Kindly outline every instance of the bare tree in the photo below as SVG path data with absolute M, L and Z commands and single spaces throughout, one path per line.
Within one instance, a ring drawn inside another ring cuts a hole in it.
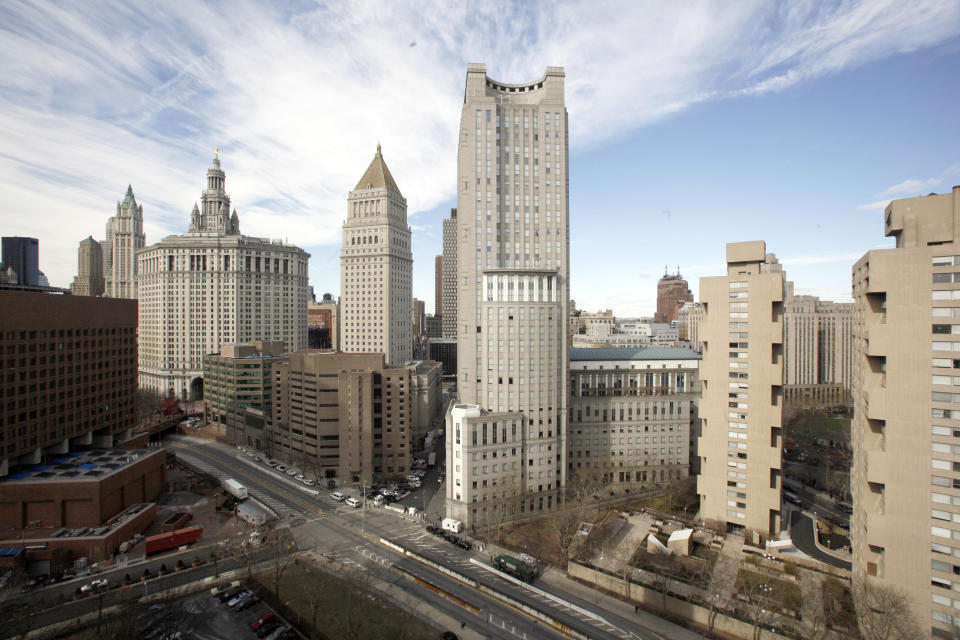
M 582 510 L 573 504 L 567 508 L 559 512 L 552 518 L 548 520 L 549 527 L 556 541 L 561 553 L 565 559 L 569 560 L 580 525 L 582 521 Z
M 671 552 L 661 552 L 652 554 L 652 568 L 655 575 L 655 585 L 662 597 L 662 612 L 666 612 L 667 596 L 671 582 L 675 579 L 682 569 L 682 565 L 676 555 Z
M 275 597 L 279 600 L 279 588 L 284 574 L 293 562 L 293 558 L 290 554 L 294 546 L 289 542 L 279 542 L 274 545 L 272 553 L 272 576 L 273 588 Z
M 882 583 L 875 580 L 865 579 L 855 584 L 854 599 L 860 630 L 865 640 L 890 640 L 904 638 L 920 637 L 920 629 L 911 607 L 909 598 L 905 591 L 896 586 Z

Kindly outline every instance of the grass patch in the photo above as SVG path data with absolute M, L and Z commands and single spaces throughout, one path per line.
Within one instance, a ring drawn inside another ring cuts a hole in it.
M 259 591 L 267 602 L 300 628 L 308 637 L 331 638 L 348 638 L 354 640 L 403 640 L 436 638 L 439 634 L 435 628 L 359 585 L 339 578 L 331 574 L 302 562 L 296 562 L 287 568 L 280 581 L 279 599 L 273 593 L 273 572 L 268 572 L 255 576 L 260 585 Z
M 671 488 L 668 492 L 645 499 L 631 502 L 628 507 L 637 510 L 642 507 L 653 511 L 657 513 L 668 514 L 680 517 L 692 517 L 699 510 L 699 496 L 696 489 L 696 477 L 688 477 Z
M 741 569 L 738 573 L 735 584 L 735 590 L 738 595 L 750 601 L 758 599 L 765 601 L 772 607 L 780 607 L 785 610 L 799 610 L 802 600 L 801 590 L 797 584 L 745 569 Z
M 851 544 L 848 537 L 837 533 L 820 533 L 819 538 L 820 544 L 829 548 L 830 549 L 840 549 Z

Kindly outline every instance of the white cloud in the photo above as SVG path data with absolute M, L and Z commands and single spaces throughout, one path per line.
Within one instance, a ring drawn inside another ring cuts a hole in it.
M 883 211 L 889 203 L 891 199 L 885 199 L 857 206 L 856 209 L 862 211 Z
M 857 210 L 868 211 L 884 210 L 891 200 L 896 197 L 909 197 L 925 195 L 935 189 L 949 179 L 960 176 L 960 162 L 949 166 L 938 176 L 925 179 L 907 179 L 884 190 L 878 195 L 891 197 L 870 203 L 857 206 Z
M 90 234 L 101 238 L 106 220 L 129 182 L 144 205 L 149 243 L 185 229 L 214 148 L 220 146 L 228 188 L 246 234 L 286 238 L 306 248 L 338 244 L 346 196 L 371 159 L 377 142 L 409 203 L 412 220 L 455 195 L 456 146 L 466 62 L 485 62 L 491 76 L 509 83 L 538 79 L 547 65 L 565 65 L 574 150 L 597 144 L 703 101 L 746 94 L 762 94 L 895 53 L 935 44 L 958 32 L 960 10 L 955 2 L 913 2 L 809 3 L 718 2 L 679 7 L 658 2 L 616 3 L 579 0 L 525 4 L 399 3 L 363 2 L 285 8 L 266 3 L 5 3 L 0 6 L 0 150 L 0 201 L 4 232 L 40 236 L 43 268 L 54 284 L 67 285 L 75 270 L 76 242 Z M 330 283 L 313 282 L 319 291 L 335 289 Z M 417 261 L 432 270 L 432 255 Z

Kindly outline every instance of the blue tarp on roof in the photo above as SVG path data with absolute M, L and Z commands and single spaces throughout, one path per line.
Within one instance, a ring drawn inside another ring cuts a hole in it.
M 10 479 L 18 479 L 27 478 L 31 476 L 31 474 L 30 473 L 18 472 L 19 473 L 14 473 L 7 476 L 9 480 Z
M 0 557 L 14 557 L 21 554 L 25 551 L 25 547 L 7 547 L 5 548 L 0 548 Z
M 96 464 L 90 463 L 86 463 L 88 464 L 82 464 L 77 467 L 78 469 L 85 470 L 95 469 L 98 465 Z
M 64 464 L 70 462 L 70 458 L 60 458 L 52 461 L 55 464 Z
M 67 454 L 67 455 L 71 457 L 79 457 L 83 456 L 87 453 L 85 452 L 71 452 Z
M 35 472 L 42 471 L 46 471 L 51 469 L 52 467 L 49 465 L 34 465 L 31 469 Z

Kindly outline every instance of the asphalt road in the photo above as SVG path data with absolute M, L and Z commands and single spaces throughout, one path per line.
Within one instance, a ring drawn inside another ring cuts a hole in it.
M 812 518 L 802 512 L 794 510 L 791 515 L 791 538 L 795 546 L 804 553 L 815 559 L 841 569 L 851 570 L 852 563 L 835 557 L 820 550 L 816 545 L 814 541 L 815 530 Z
M 661 637 L 573 595 L 550 592 L 575 606 L 570 606 L 515 584 L 471 562 L 471 558 L 489 563 L 487 556 L 477 551 L 465 551 L 427 533 L 423 524 L 382 509 L 352 509 L 330 501 L 328 492 L 322 490 L 316 495 L 304 491 L 295 481 L 273 475 L 267 467 L 252 466 L 239 458 L 237 450 L 214 443 L 202 443 L 179 438 L 170 443 L 178 453 L 218 477 L 234 477 L 291 524 L 291 530 L 300 551 L 309 549 L 356 569 L 353 577 L 376 576 L 457 619 L 485 637 L 517 637 L 553 639 L 563 637 L 554 629 L 485 592 L 494 590 L 527 607 L 544 613 L 591 638 L 601 640 L 634 638 L 657 640 Z M 40 626 L 96 610 L 97 598 L 87 598 L 31 616 L 30 627 Z M 380 536 L 439 565 L 469 577 L 482 587 L 476 588 L 447 576 L 438 570 L 376 542 Z M 213 574 L 212 565 L 164 576 L 164 589 Z M 103 607 L 143 594 L 141 584 L 131 588 L 108 590 L 103 597 Z M 110 582 L 119 582 L 126 572 L 135 577 L 143 573 L 142 565 L 119 570 Z M 220 561 L 220 572 L 243 565 L 243 560 Z M 435 587 L 429 587 L 398 574 L 392 566 Z M 170 567 L 177 562 L 174 556 L 153 561 L 154 565 L 164 562 Z M 458 604 L 433 589 L 449 593 L 466 605 Z M 436 467 L 428 475 L 436 492 Z M 185 555 L 192 560 L 197 550 L 189 550 Z M 22 631 L 8 626 L 10 635 Z M 37 593 L 28 598 L 36 603 Z M 145 588 L 153 590 L 154 581 Z

